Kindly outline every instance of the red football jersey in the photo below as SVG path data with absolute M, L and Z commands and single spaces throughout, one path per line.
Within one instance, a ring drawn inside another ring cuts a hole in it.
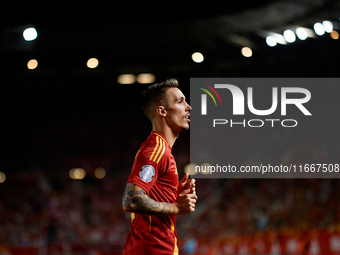
M 177 198 L 177 191 L 179 180 L 175 160 L 171 152 L 171 148 L 162 134 L 152 131 L 151 134 L 141 146 L 136 155 L 130 176 L 127 182 L 137 185 L 146 191 L 150 198 L 158 202 L 174 203 Z M 155 254 L 159 255 L 164 254 L 178 254 L 177 235 L 177 231 L 175 223 L 176 215 L 144 215 L 136 213 L 131 213 L 131 226 L 130 231 L 125 243 L 123 254 L 131 254 L 146 255 Z

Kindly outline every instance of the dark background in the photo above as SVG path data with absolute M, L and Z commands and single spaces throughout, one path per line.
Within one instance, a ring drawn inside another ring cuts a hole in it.
M 185 94 L 189 97 L 189 77 L 338 77 L 339 40 L 334 40 L 326 33 L 323 37 L 312 38 L 287 45 L 278 45 L 272 48 L 266 45 L 265 39 L 259 36 L 259 31 L 274 31 L 279 33 L 293 25 L 299 25 L 311 28 L 314 22 L 330 19 L 339 27 L 339 2 L 331 1 L 299 1 L 292 3 L 281 1 L 242 1 L 227 5 L 187 5 L 174 3 L 156 6 L 144 4 L 120 3 L 106 6 L 98 4 L 80 5 L 72 3 L 66 6 L 57 5 L 9 4 L 1 10 L 1 86 L 2 91 L 1 107 L 3 122 L 4 153 L 2 163 L 6 169 L 26 168 L 28 160 L 38 164 L 42 161 L 50 161 L 35 150 L 47 147 L 51 138 L 51 128 L 66 135 L 73 131 L 69 127 L 76 124 L 84 130 L 89 129 L 92 124 L 110 130 L 110 137 L 117 136 L 118 130 L 127 126 L 136 126 L 136 118 L 147 126 L 147 120 L 141 116 L 138 106 L 138 95 L 144 86 L 137 83 L 132 85 L 117 85 L 117 76 L 123 73 L 137 74 L 147 72 L 155 74 L 157 82 L 173 77 L 178 79 Z M 252 58 L 245 58 L 239 52 L 243 46 L 234 42 L 234 36 L 241 36 L 249 41 L 253 52 Z M 38 32 L 38 37 L 35 41 L 25 42 L 21 32 L 28 26 L 34 26 Z M 191 61 L 191 54 L 196 51 L 201 51 L 206 59 L 200 65 Z M 87 68 L 85 62 L 92 57 L 99 58 L 99 66 L 94 69 Z M 32 58 L 38 59 L 39 67 L 34 70 L 28 70 L 25 63 Z M 40 140 L 46 144 L 35 145 L 34 140 Z M 140 128 L 134 128 L 132 132 L 139 132 Z M 26 151 L 30 151 L 31 155 L 27 155 Z M 13 160 L 17 166 L 13 167 Z

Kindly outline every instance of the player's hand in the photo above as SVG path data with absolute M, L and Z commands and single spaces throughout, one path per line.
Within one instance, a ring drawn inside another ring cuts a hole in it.
M 195 206 L 197 199 L 197 198 L 196 194 L 192 193 L 191 187 L 190 188 L 184 189 L 178 196 L 177 200 L 175 204 L 177 208 L 177 213 L 178 215 L 182 215 L 190 213 L 195 211 Z
M 187 172 L 179 183 L 178 188 L 178 195 L 182 193 L 185 189 L 190 189 L 190 193 L 195 194 L 196 194 L 195 179 L 187 179 L 189 178 L 189 174 Z

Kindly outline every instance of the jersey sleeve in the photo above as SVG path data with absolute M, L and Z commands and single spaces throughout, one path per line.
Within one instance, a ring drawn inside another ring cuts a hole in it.
M 163 169 L 162 165 L 162 161 L 165 149 L 165 143 L 161 139 L 155 144 L 142 148 L 137 152 L 132 168 L 130 176 L 128 182 L 136 185 L 140 187 L 149 193 L 152 187 L 158 178 L 162 173 Z

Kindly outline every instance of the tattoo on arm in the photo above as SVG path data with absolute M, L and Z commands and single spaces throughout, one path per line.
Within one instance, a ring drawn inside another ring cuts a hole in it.
M 168 203 L 158 202 L 152 199 L 147 195 L 145 190 L 136 185 L 129 183 L 126 186 L 122 202 L 123 209 L 126 211 L 142 214 L 154 215 L 155 214 L 175 214 L 172 204 Z

